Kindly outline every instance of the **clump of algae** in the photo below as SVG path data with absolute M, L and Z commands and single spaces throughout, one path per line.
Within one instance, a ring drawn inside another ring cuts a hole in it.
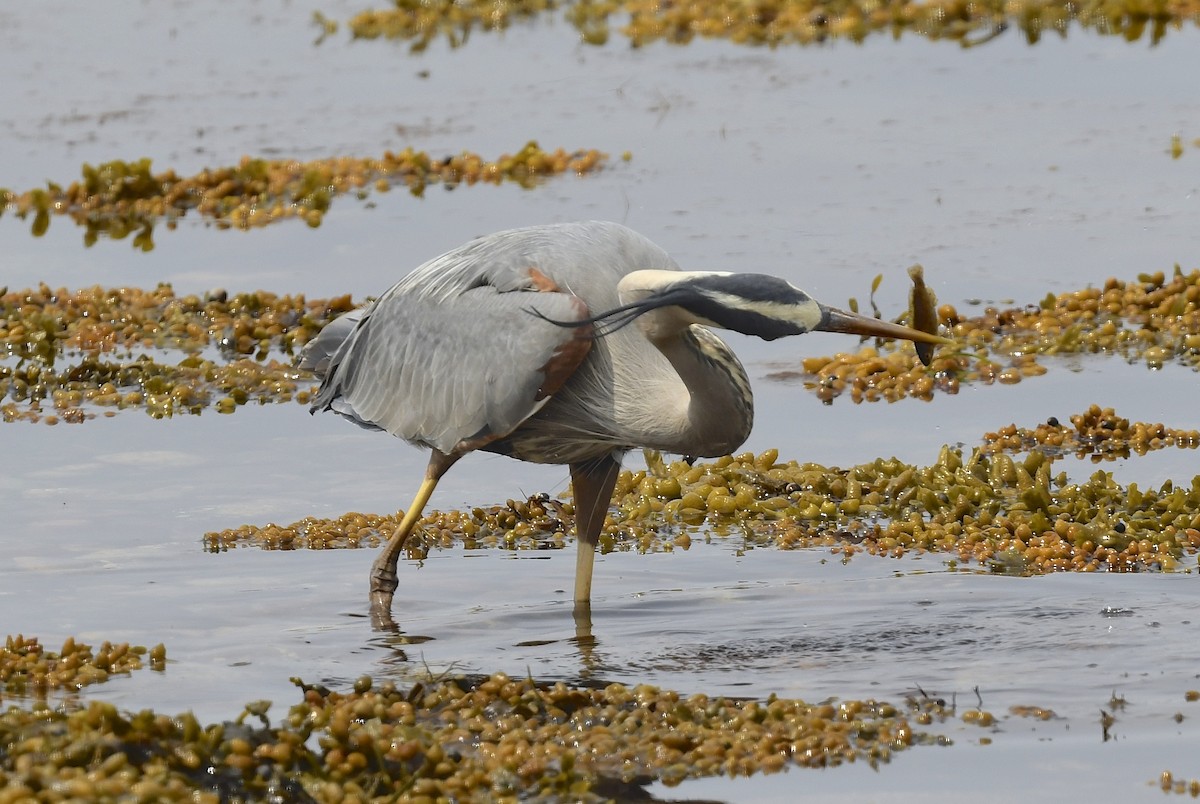
M 876 766 L 911 746 L 946 742 L 913 729 L 908 718 L 927 724 L 954 715 L 938 703 L 910 700 L 901 708 L 876 700 L 810 703 L 789 699 L 739 700 L 697 694 L 688 696 L 649 685 L 578 688 L 495 674 L 487 677 L 430 679 L 406 689 L 361 677 L 350 691 L 338 692 L 293 679 L 304 694 L 278 725 L 271 725 L 268 701 L 251 702 L 237 719 L 204 726 L 190 713 L 172 717 L 146 710 L 128 714 L 105 702 L 53 710 L 41 705 L 29 710 L 10 707 L 0 719 L 0 802 L 135 797 L 141 800 L 199 801 L 279 799 L 320 802 L 477 800 L 508 801 L 600 801 L 627 796 L 654 779 L 673 784 L 690 777 L 771 773 L 798 766 L 824 768 L 861 760 Z
M 1047 295 L 1040 302 L 1003 309 L 988 305 L 978 316 L 962 316 L 953 305 L 944 304 L 937 310 L 942 333 L 955 340 L 956 347 L 938 347 L 930 366 L 922 365 L 909 345 L 892 341 L 848 353 L 804 359 L 800 371 L 786 370 L 769 375 L 778 380 L 802 379 L 826 403 L 846 394 L 856 403 L 908 398 L 930 399 L 937 393 L 957 393 L 961 384 L 1013 384 L 1047 373 L 1047 362 L 1064 355 L 1089 354 L 1116 356 L 1156 371 L 1173 362 L 1200 371 L 1200 269 L 1185 273 L 1177 265 L 1170 276 L 1161 271 L 1138 276 L 1133 282 L 1109 278 L 1100 286 Z
M 52 691 L 75 691 L 89 685 L 105 682 L 115 675 L 127 674 L 143 667 L 147 658 L 152 669 L 161 670 L 165 667 L 166 655 L 164 646 L 160 644 L 150 649 L 125 643 L 112 644 L 106 641 L 97 648 L 68 637 L 59 652 L 45 650 L 36 637 L 8 636 L 0 653 L 0 688 L 6 695 L 43 698 Z
M 1173 793 L 1179 795 L 1189 795 L 1194 799 L 1200 797 L 1200 779 L 1195 778 L 1189 779 L 1182 777 L 1178 777 L 1169 770 L 1165 770 L 1159 775 L 1158 784 L 1163 793 Z
M 0 416 L 4 421 L 83 422 L 101 412 L 139 407 L 155 418 L 197 413 L 209 407 L 226 414 L 249 402 L 307 401 L 309 382 L 290 363 L 299 348 L 332 319 L 354 307 L 349 296 L 315 300 L 266 292 L 229 294 L 222 290 L 178 296 L 168 284 L 153 289 L 88 287 L 71 291 L 42 285 L 36 289 L 0 293 L 0 355 L 6 354 L 15 365 L 0 365 Z
M 693 540 L 733 538 L 746 545 L 793 549 L 822 546 L 847 559 L 860 552 L 895 557 L 928 551 L 1004 573 L 1033 574 L 1062 571 L 1191 571 L 1186 559 L 1200 551 L 1200 476 L 1187 487 L 1166 480 L 1158 489 L 1118 484 L 1109 472 L 1097 471 L 1082 482 L 1072 482 L 1054 463 L 1072 455 L 1100 461 L 1167 448 L 1197 449 L 1200 432 L 1129 421 L 1095 405 L 1072 418 L 1073 429 L 1051 422 L 1031 430 L 1009 425 L 985 436 L 983 445 L 964 455 L 963 449 L 943 447 L 936 463 L 920 467 L 892 459 L 880 459 L 846 469 L 778 460 L 778 451 L 731 456 L 707 463 L 664 462 L 653 457 L 647 470 L 622 472 L 600 542 L 601 551 L 663 552 L 689 548 Z M 526 549 L 560 548 L 568 544 L 573 520 L 572 504 L 541 496 L 468 511 L 430 512 L 422 520 L 408 550 L 414 558 L 435 547 Z M 287 525 L 249 525 L 204 535 L 208 549 L 215 551 L 246 545 L 280 549 L 376 546 L 389 538 L 401 516 L 351 512 L 334 519 L 307 518 Z
M 490 160 L 469 151 L 440 158 L 410 148 L 373 158 L 341 157 L 307 161 L 243 157 L 238 165 L 207 169 L 186 178 L 171 170 L 153 173 L 150 160 L 112 161 L 96 166 L 83 164 L 82 179 L 64 187 L 56 183 L 22 192 L 0 189 L 0 215 L 9 210 L 22 220 L 32 216 L 31 233 L 41 237 L 48 229 L 52 215 L 69 217 L 85 229 L 84 243 L 90 247 L 102 236 L 115 240 L 134 234 L 132 246 L 147 251 L 152 250 L 154 227 L 162 221 L 169 229 L 191 211 L 223 228 L 251 229 L 287 219 L 299 219 L 317 228 L 336 197 L 352 193 L 361 198 L 399 186 L 420 198 L 430 185 L 440 184 L 450 190 L 461 185 L 514 183 L 530 189 L 546 178 L 563 173 L 587 174 L 601 169 L 606 157 L 595 149 L 547 151 L 531 140 L 519 151 Z
M 683 45 L 697 38 L 723 39 L 738 44 L 770 47 L 820 44 L 840 40 L 859 42 L 879 33 L 895 38 L 911 34 L 936 41 L 953 41 L 964 47 L 978 46 L 1009 30 L 1019 31 L 1030 45 L 1038 42 L 1043 34 L 1066 36 L 1071 27 L 1133 41 L 1147 37 L 1156 45 L 1170 32 L 1200 20 L 1200 5 L 1193 0 L 1124 0 L 1117 2 L 1054 0 L 986 0 L 977 3 L 960 0 L 898 0 L 884 4 L 873 0 L 761 0 L 752 4 L 731 1 L 664 3 L 647 0 L 577 0 L 458 0 L 454 2 L 424 2 L 393 0 L 392 6 L 359 12 L 346 24 L 353 37 L 365 39 L 386 38 L 410 41 L 413 52 L 422 51 L 440 37 L 453 48 L 465 43 L 473 30 L 504 30 L 517 21 L 533 19 L 560 10 L 584 42 L 595 45 L 606 44 L 614 30 L 636 48 L 660 41 Z M 333 32 L 327 19 L 317 18 L 326 35 Z

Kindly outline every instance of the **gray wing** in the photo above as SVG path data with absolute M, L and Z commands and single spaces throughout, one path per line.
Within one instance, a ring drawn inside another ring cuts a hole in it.
M 350 335 L 366 311 L 361 308 L 347 312 L 325 326 L 316 337 L 305 345 L 296 364 L 299 369 L 313 372 L 318 378 L 323 379 L 329 372 L 330 362 L 338 350 Z
M 551 226 L 502 233 L 477 240 L 421 266 L 366 309 L 357 322 L 335 323 L 327 343 L 318 338 L 302 358 L 314 369 L 324 368 L 324 379 L 311 410 L 332 410 L 359 423 L 447 453 L 461 453 L 506 436 L 541 408 L 584 359 L 591 345 L 591 327 L 559 327 L 544 320 L 572 321 L 587 317 L 588 305 L 570 289 L 581 245 L 571 248 Z M 579 276 L 581 284 L 596 284 L 598 276 Z

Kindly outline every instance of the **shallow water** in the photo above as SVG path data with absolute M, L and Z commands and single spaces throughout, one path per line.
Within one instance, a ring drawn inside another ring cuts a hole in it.
M 969 312 L 968 299 L 1029 301 L 1117 276 L 1195 266 L 1200 247 L 1197 152 L 1168 156 L 1170 135 L 1196 138 L 1195 31 L 1172 34 L 1157 48 L 1075 33 L 1028 48 L 1011 35 L 969 52 L 916 39 L 765 52 L 710 42 L 640 49 L 578 47 L 559 26 L 525 26 L 413 59 L 403 46 L 332 39 L 314 47 L 310 10 L 345 18 L 351 5 L 265 2 L 84 7 L 47 3 L 0 11 L 0 137 L 0 185 L 17 189 L 78 176 L 80 162 L 146 156 L 184 173 L 254 155 L 378 154 L 390 147 L 500 154 L 536 137 L 546 147 L 596 147 L 615 155 L 610 170 L 584 179 L 560 178 L 534 191 L 488 187 L 338 200 L 318 231 L 289 223 L 247 233 L 221 232 L 189 219 L 143 255 L 121 241 L 83 249 L 80 230 L 56 217 L 44 239 L 31 239 L 26 222 L 0 218 L 4 285 L 173 284 L 180 293 L 219 287 L 327 294 L 377 294 L 413 265 L 477 233 L 533 222 L 593 217 L 623 220 L 669 248 L 685 267 L 757 270 L 784 275 L 831 303 L 865 295 L 875 274 L 886 274 L 878 302 L 890 314 L 905 304 L 905 267 L 919 260 L 941 300 Z M 450 550 L 402 565 L 396 612 L 403 638 L 372 633 L 364 604 L 368 550 L 205 553 L 202 534 L 230 526 L 405 507 L 425 458 L 405 445 L 290 404 L 157 422 L 133 411 L 75 426 L 3 425 L 0 444 L 8 470 L 0 479 L 0 613 L 7 633 L 37 634 L 52 649 L 66 637 L 167 645 L 170 666 L 88 691 L 130 708 L 193 709 L 203 720 L 233 717 L 249 699 L 272 698 L 281 710 L 298 698 L 287 678 L 342 684 L 363 674 L 408 679 L 428 669 L 519 673 L 578 682 L 649 682 L 689 692 L 901 700 L 919 688 L 973 708 L 976 686 L 998 729 L 943 723 L 953 747 L 913 749 L 876 772 L 860 766 L 745 780 L 703 780 L 658 795 L 743 801 L 826 800 L 1129 800 L 1156 795 L 1159 772 L 1200 777 L 1195 752 L 1200 706 L 1183 699 L 1200 681 L 1198 576 L 1070 576 L 1024 579 L 950 571 L 940 556 L 842 561 L 823 550 L 746 549 L 731 535 L 663 555 L 612 554 L 597 560 L 593 642 L 578 639 L 569 606 L 574 550 L 520 553 Z M 845 466 L 883 455 L 930 463 L 943 443 L 974 445 L 986 430 L 1068 416 L 1098 402 L 1130 418 L 1196 429 L 1195 373 L 1173 367 L 1157 372 L 1101 356 L 1053 364 L 1049 375 L 1013 386 L 968 388 L 930 403 L 823 406 L 799 385 L 767 379 L 772 372 L 852 344 L 830 335 L 770 343 L 734 338 L 758 391 L 758 419 L 748 449 L 779 448 L 782 457 Z M 566 488 L 565 470 L 472 455 L 445 478 L 432 506 L 449 509 Z M 1123 483 L 1191 482 L 1197 453 L 1173 450 L 1115 463 L 1068 462 L 1072 476 L 1112 470 Z M 1104 742 L 1098 716 L 1115 692 L 1129 702 Z M 1033 722 L 1007 714 L 1014 704 L 1052 708 L 1060 719 Z

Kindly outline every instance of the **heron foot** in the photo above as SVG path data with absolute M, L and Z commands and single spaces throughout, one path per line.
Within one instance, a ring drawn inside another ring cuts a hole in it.
M 384 564 L 377 564 L 372 567 L 370 578 L 370 611 L 372 620 L 378 630 L 395 630 L 396 626 L 391 616 L 391 610 L 395 591 L 398 587 L 398 577 L 394 568 Z
M 386 594 L 387 601 L 390 607 L 392 595 L 399 586 L 397 573 L 395 567 L 377 562 L 371 569 L 370 584 L 370 590 L 373 601 L 378 594 Z

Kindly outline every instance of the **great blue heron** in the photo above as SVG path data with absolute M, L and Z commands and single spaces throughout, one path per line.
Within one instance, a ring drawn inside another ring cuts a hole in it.
M 476 239 L 418 267 L 370 305 L 331 322 L 305 349 L 300 363 L 323 380 L 311 411 L 332 410 L 364 427 L 383 430 L 432 451 L 424 479 L 398 527 L 373 564 L 370 577 L 372 613 L 389 622 L 399 555 L 440 478 L 463 454 L 480 449 L 532 462 L 570 465 L 578 543 L 574 595 L 577 614 L 590 606 L 594 553 L 624 452 L 639 447 L 702 458 L 730 454 L 749 437 L 753 416 L 752 393 L 746 372 L 732 351 L 708 327 L 723 328 L 768 339 L 820 330 L 934 343 L 947 342 L 939 336 L 824 306 L 781 278 L 758 274 L 682 271 L 664 250 L 627 227 L 601 221 L 538 226 L 501 232 Z

